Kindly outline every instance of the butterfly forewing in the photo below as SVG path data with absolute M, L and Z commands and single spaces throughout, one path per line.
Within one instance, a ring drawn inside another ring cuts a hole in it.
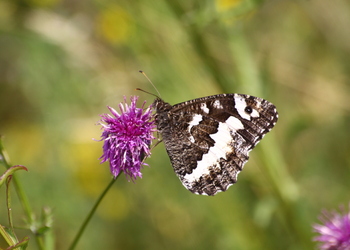
M 249 158 L 249 153 L 267 132 L 271 130 L 277 122 L 278 116 L 275 106 L 271 103 L 263 99 L 251 96 L 238 94 L 223 94 L 200 98 L 177 104 L 173 106 L 158 98 L 155 100 L 157 128 L 161 135 L 175 172 L 185 187 L 193 193 L 205 195 L 214 195 L 218 192 L 225 190 L 237 181 L 237 176 Z

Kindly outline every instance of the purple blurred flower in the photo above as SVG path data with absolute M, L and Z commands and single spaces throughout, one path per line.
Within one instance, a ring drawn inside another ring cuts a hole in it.
M 335 211 L 330 212 L 326 211 L 323 211 L 322 215 L 319 220 L 325 225 L 315 224 L 313 230 L 321 235 L 315 237 L 314 241 L 322 242 L 319 249 L 330 250 L 350 250 L 350 212 L 346 213 L 343 208 L 339 214 Z
M 145 101 L 140 109 L 135 106 L 138 99 L 138 96 L 132 96 L 130 106 L 126 102 L 126 97 L 124 97 L 124 103 L 120 103 L 119 106 L 121 113 L 108 106 L 108 108 L 112 115 L 108 114 L 101 115 L 101 123 L 103 131 L 101 137 L 104 142 L 103 149 L 103 155 L 99 158 L 102 159 L 101 163 L 109 161 L 110 166 L 110 170 L 113 176 L 117 177 L 122 170 L 125 173 L 127 177 L 129 176 L 131 180 L 136 180 L 137 177 L 142 177 L 141 170 L 142 165 L 148 165 L 143 162 L 143 157 L 149 157 L 151 153 L 150 148 L 151 141 L 155 138 L 152 133 L 156 131 L 154 121 L 154 117 L 152 114 L 152 105 L 145 109 L 144 110 Z

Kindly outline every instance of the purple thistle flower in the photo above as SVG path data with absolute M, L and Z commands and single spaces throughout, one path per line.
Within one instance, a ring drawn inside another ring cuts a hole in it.
M 110 166 L 110 170 L 113 176 L 117 177 L 122 170 L 125 173 L 127 177 L 129 176 L 131 180 L 136 180 L 137 177 L 142 177 L 141 170 L 142 165 L 148 165 L 143 162 L 143 159 L 151 155 L 150 148 L 151 141 L 155 138 L 152 133 L 156 131 L 152 112 L 153 110 L 151 105 L 146 109 L 144 109 L 145 101 L 140 109 L 135 106 L 138 99 L 138 96 L 132 96 L 130 106 L 126 102 L 126 98 L 124 95 L 124 103 L 120 103 L 119 106 L 121 114 L 109 106 L 108 107 L 112 115 L 108 114 L 101 115 L 101 124 L 103 131 L 101 137 L 104 142 L 103 149 L 103 155 L 99 158 L 102 159 L 101 163 L 109 161 Z
M 325 225 L 315 224 L 313 227 L 315 232 L 319 233 L 320 235 L 316 237 L 312 240 L 322 242 L 319 249 L 330 250 L 350 250 L 350 212 L 346 213 L 343 208 L 341 211 L 343 213 L 338 213 L 335 211 L 330 212 L 328 211 L 324 211 L 319 219 Z

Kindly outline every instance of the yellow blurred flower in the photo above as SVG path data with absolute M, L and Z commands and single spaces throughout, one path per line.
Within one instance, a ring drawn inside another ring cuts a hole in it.
M 243 0 L 216 0 L 216 4 L 217 8 L 219 11 L 223 11 L 228 10 L 234 8 L 239 5 L 242 1 Z
M 107 41 L 114 44 L 122 43 L 126 41 L 130 35 L 133 25 L 132 20 L 129 14 L 126 10 L 119 6 L 115 5 L 110 6 L 101 12 L 97 20 L 97 27 L 98 31 L 103 38 Z
M 257 7 L 257 3 L 252 0 L 216 0 L 216 8 L 219 14 L 219 16 L 222 22 L 227 25 L 235 25 L 237 21 L 247 18 L 248 18 L 253 14 L 255 13 Z

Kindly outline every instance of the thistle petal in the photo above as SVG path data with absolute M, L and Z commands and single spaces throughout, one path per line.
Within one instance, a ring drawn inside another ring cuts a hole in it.
M 128 179 L 134 180 L 138 177 L 142 177 L 141 171 L 142 166 L 147 164 L 143 163 L 143 158 L 151 156 L 150 147 L 151 141 L 155 138 L 153 134 L 156 130 L 152 106 L 150 106 L 145 109 L 145 101 L 140 109 L 136 107 L 138 97 L 133 95 L 130 99 L 130 106 L 126 102 L 126 97 L 124 97 L 124 102 L 119 104 L 120 113 L 113 108 L 108 106 L 108 108 L 111 114 L 105 114 L 101 115 L 102 119 L 100 124 L 103 131 L 101 137 L 101 141 L 104 141 L 103 148 L 103 154 L 100 158 L 102 163 L 108 161 L 110 165 L 110 171 L 114 177 L 118 176 L 120 172 L 124 172 Z
M 320 249 L 327 250 L 350 250 L 350 212 L 346 213 L 343 208 L 339 214 L 335 211 L 330 212 L 328 211 L 324 211 L 319 219 L 325 225 L 317 224 L 313 225 L 314 231 L 320 234 L 312 240 L 321 242 Z

